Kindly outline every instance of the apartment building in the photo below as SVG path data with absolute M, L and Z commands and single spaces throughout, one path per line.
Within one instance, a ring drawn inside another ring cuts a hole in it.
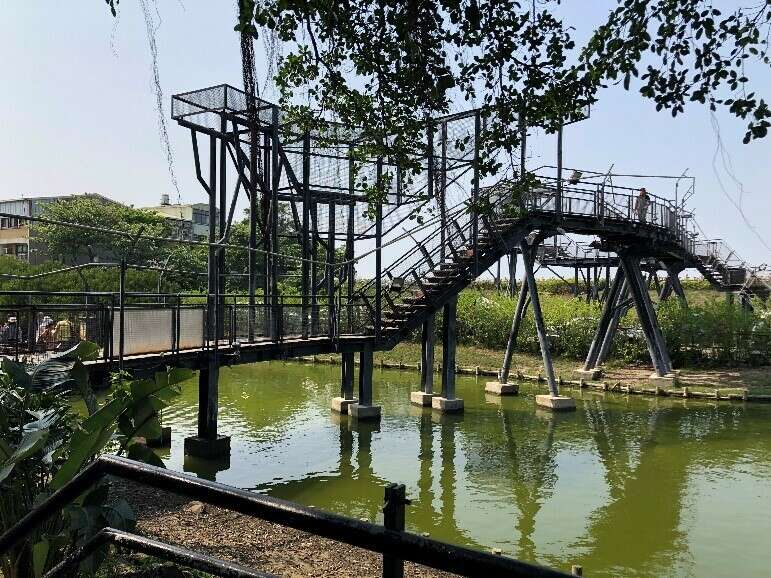
M 43 245 L 35 241 L 34 235 L 35 223 L 24 220 L 24 217 L 36 217 L 41 215 L 46 204 L 76 197 L 82 195 L 60 195 L 56 196 L 47 196 L 0 200 L 0 213 L 9 214 L 15 216 L 0 216 L 0 255 L 13 255 L 19 259 L 33 264 L 37 264 L 48 260 L 49 256 L 45 254 Z M 109 203 L 114 202 L 100 195 L 88 193 L 84 195 L 99 199 Z
M 167 194 L 162 194 L 161 199 L 161 204 L 157 206 L 146 207 L 144 208 L 166 217 L 171 222 L 178 237 L 184 239 L 190 239 L 202 241 L 208 240 L 209 228 L 209 205 L 205 203 L 179 204 L 171 204 Z M 218 214 L 215 213 L 215 220 Z

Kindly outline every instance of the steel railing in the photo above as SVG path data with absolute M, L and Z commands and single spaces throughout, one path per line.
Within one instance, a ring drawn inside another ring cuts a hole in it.
M 391 485 L 386 488 L 385 520 L 389 527 L 327 512 L 157 467 L 114 456 L 102 456 L 88 466 L 70 481 L 36 506 L 0 537 L 0 552 L 4 552 L 15 546 L 47 519 L 58 512 L 106 476 L 115 477 L 184 496 L 246 515 L 382 554 L 384 558 L 383 573 L 384 578 L 395 578 L 403 575 L 403 560 L 464 576 L 478 576 L 507 578 L 530 577 L 555 578 L 569 576 L 562 572 L 513 559 L 442 542 L 404 531 L 404 508 L 407 502 L 403 486 Z

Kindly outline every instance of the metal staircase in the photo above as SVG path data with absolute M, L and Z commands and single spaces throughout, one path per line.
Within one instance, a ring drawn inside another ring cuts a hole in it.
M 543 237 L 564 231 L 580 234 L 602 234 L 605 228 L 617 238 L 624 236 L 627 244 L 654 236 L 658 253 L 648 257 L 675 259 L 687 267 L 695 267 L 716 290 L 737 292 L 741 297 L 769 297 L 771 284 L 764 281 L 722 240 L 703 240 L 692 232 L 692 215 L 680 213 L 674 205 L 664 199 L 654 198 L 646 218 L 641 221 L 635 207 L 634 190 L 608 192 L 605 188 L 563 187 L 561 211 L 558 218 L 555 203 L 556 183 L 546 180 L 519 207 L 511 197 L 511 183 L 503 183 L 483 191 L 487 207 L 494 208 L 481 215 L 468 210 L 468 201 L 460 203 L 448 211 L 446 221 L 426 230 L 421 240 L 413 238 L 414 246 L 383 271 L 380 320 L 374 308 L 370 307 L 375 323 L 370 329 L 375 333 L 379 347 L 388 348 L 395 346 L 499 259 L 513 250 L 522 238 L 543 233 Z M 538 248 L 535 257 L 546 260 L 584 257 L 596 251 L 592 246 L 581 250 L 557 242 Z M 373 280 L 359 288 L 358 292 L 366 302 L 373 303 Z

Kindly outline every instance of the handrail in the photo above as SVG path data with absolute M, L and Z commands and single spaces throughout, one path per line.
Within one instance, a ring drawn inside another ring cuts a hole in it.
M 465 576 L 484 576 L 492 578 L 561 578 L 569 575 L 560 571 L 431 539 L 408 532 L 388 529 L 382 526 L 240 489 L 177 472 L 115 456 L 101 456 L 58 490 L 36 506 L 0 537 L 0 552 L 5 552 L 20 542 L 51 515 L 59 511 L 107 475 L 186 496 L 212 505 L 389 556 Z
M 79 563 L 86 559 L 100 548 L 109 544 L 114 544 L 122 548 L 152 556 L 193 569 L 228 578 L 279 578 L 274 575 L 244 567 L 229 561 L 223 560 L 174 545 L 168 544 L 151 538 L 107 527 L 101 530 L 69 556 L 46 573 L 42 578 L 53 578 L 57 576 L 71 576 L 70 572 L 78 567 Z

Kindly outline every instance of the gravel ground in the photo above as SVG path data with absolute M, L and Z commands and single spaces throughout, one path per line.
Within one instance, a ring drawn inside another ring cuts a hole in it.
M 357 578 L 382 576 L 382 556 L 370 552 L 296 530 L 199 503 L 168 493 L 121 481 L 114 481 L 112 495 L 125 497 L 137 514 L 137 531 L 142 534 L 239 563 L 246 566 L 287 578 L 313 578 L 324 575 Z M 406 562 L 404 576 L 419 578 L 456 576 Z

